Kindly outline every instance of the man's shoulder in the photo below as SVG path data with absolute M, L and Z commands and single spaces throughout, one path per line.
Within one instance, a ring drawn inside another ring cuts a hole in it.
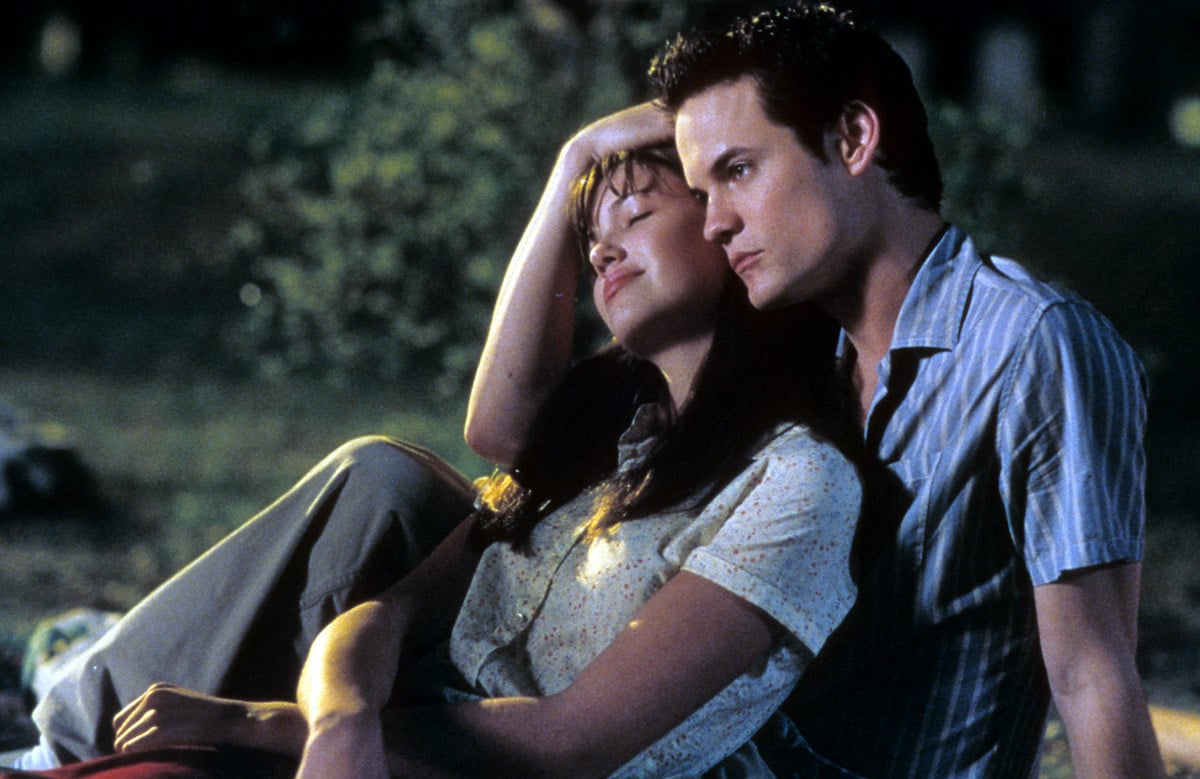
M 998 370 L 1010 371 L 1015 380 L 1044 384 L 1049 376 L 1083 373 L 1131 388 L 1144 381 L 1144 368 L 1136 352 L 1104 314 L 1077 293 L 1058 284 L 1039 278 L 1018 262 L 1004 257 L 983 257 L 974 276 L 954 351 L 959 359 L 978 365 L 992 365 Z
M 987 341 L 989 350 L 1000 349 L 1005 342 L 1015 343 L 1039 324 L 1047 312 L 1057 307 L 1077 307 L 1091 316 L 1094 310 L 1079 296 L 1063 287 L 1040 278 L 1021 263 L 1003 256 L 993 256 L 980 251 L 969 235 L 958 227 L 950 226 L 922 265 L 898 317 L 892 346 L 902 348 L 918 347 L 955 351 L 982 339 Z
M 972 280 L 977 294 L 997 296 L 1008 305 L 1031 309 L 1042 309 L 1059 304 L 1074 305 L 1079 304 L 1088 305 L 1084 299 L 1070 289 L 1036 274 L 1025 264 L 1009 257 L 996 255 L 975 255 L 980 267 Z
M 999 322 L 1008 322 L 1013 336 L 1038 332 L 1061 334 L 1073 340 L 1089 341 L 1096 338 L 1124 343 L 1112 323 L 1092 304 L 1074 291 L 1056 282 L 1041 277 L 1019 262 L 1004 256 L 980 256 L 978 270 L 974 275 L 966 319 L 994 333 Z

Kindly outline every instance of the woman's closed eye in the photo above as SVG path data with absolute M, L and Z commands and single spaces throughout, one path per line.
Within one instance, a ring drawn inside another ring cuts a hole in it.
M 654 212 L 651 210 L 646 210 L 633 215 L 629 218 L 628 226 L 631 227 L 635 224 L 644 220 L 651 216 Z

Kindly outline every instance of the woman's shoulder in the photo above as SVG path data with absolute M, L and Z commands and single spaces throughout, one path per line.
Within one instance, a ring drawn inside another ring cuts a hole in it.
M 752 459 L 764 472 L 764 482 L 791 484 L 790 489 L 804 490 L 817 483 L 841 491 L 847 489 L 856 493 L 859 489 L 859 476 L 856 468 L 837 446 L 803 423 L 789 423 L 778 426 L 762 443 Z M 784 476 L 792 476 L 796 479 L 780 479 Z
M 778 425 L 763 437 L 754 456 L 755 460 L 774 458 L 812 457 L 820 459 L 830 459 L 843 462 L 849 465 L 849 461 L 835 445 L 817 432 L 810 426 L 801 422 L 786 422 Z

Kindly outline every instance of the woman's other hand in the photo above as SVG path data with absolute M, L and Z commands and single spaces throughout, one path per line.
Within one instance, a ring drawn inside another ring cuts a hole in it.
M 572 349 L 577 288 L 582 259 L 569 214 L 573 184 L 595 161 L 621 150 L 673 143 L 673 118 L 655 103 L 642 103 L 606 116 L 584 127 L 564 144 L 538 204 L 511 259 L 497 300 L 469 399 L 464 436 L 469 446 L 481 457 L 504 468 L 513 465 L 529 433 L 536 414 L 569 367 Z
M 155 683 L 114 717 L 114 749 L 119 752 L 182 745 L 225 745 L 255 748 L 298 758 L 305 742 L 307 727 L 295 704 L 280 702 L 250 702 L 217 697 L 165 683 Z

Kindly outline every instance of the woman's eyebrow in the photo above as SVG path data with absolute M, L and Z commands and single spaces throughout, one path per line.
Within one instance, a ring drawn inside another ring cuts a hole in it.
M 615 213 L 626 204 L 644 192 L 636 189 L 615 195 L 607 206 L 607 211 Z

